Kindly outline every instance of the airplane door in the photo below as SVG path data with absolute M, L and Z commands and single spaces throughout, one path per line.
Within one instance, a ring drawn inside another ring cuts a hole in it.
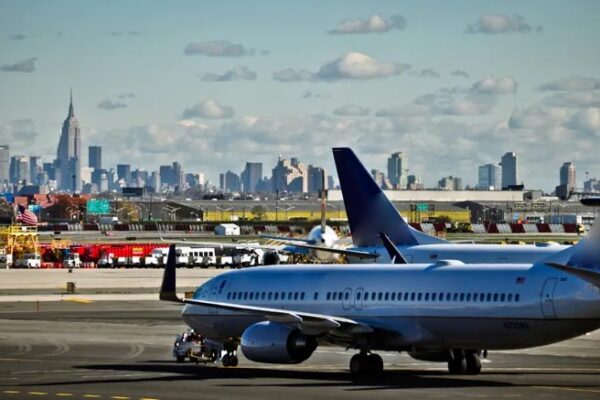
M 346 288 L 343 293 L 342 301 L 343 309 L 346 310 L 352 307 L 352 289 L 350 288 Z
M 361 310 L 363 305 L 364 290 L 365 289 L 361 287 L 356 289 L 354 301 L 354 308 L 357 310 Z
M 227 283 L 227 280 L 219 281 L 218 279 L 212 286 L 210 289 L 210 293 L 209 297 L 211 301 L 218 301 L 219 297 L 222 293 L 224 288 Z M 209 314 L 218 314 L 218 308 L 214 307 L 209 307 Z
M 557 282 L 557 278 L 548 278 L 545 282 L 542 289 L 541 297 L 541 301 L 542 313 L 544 318 L 556 318 L 556 314 L 554 306 L 554 293 Z

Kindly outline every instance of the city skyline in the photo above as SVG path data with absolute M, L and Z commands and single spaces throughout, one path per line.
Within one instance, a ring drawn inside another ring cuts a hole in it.
M 600 31 L 595 21 L 600 4 L 592 1 L 463 2 L 378 2 L 277 3 L 269 2 L 179 2 L 172 4 L 149 1 L 86 3 L 73 1 L 0 2 L 0 41 L 4 49 L 0 62 L 0 143 L 9 145 L 11 154 L 41 155 L 44 161 L 53 161 L 69 88 L 73 86 L 84 147 L 102 145 L 104 165 L 113 166 L 124 161 L 149 171 L 178 159 L 187 171 L 203 172 L 214 183 L 225 170 L 242 171 L 247 159 L 274 166 L 279 154 L 334 171 L 330 147 L 351 145 L 369 167 L 386 171 L 385 159 L 395 150 L 410 156 L 410 167 L 430 188 L 441 177 L 451 174 L 474 186 L 477 182 L 477 167 L 498 160 L 498 154 L 513 151 L 519 156 L 519 178 L 529 187 L 552 191 L 556 184 L 555 168 L 567 160 L 598 177 L 600 165 L 592 150 L 600 138 L 600 83 L 597 72 L 600 62 L 596 41 Z

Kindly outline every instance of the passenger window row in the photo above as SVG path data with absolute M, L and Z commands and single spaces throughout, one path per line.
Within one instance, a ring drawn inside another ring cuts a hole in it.
M 265 300 L 272 301 L 282 300 L 293 301 L 301 301 L 305 300 L 305 292 L 286 292 L 282 291 L 268 292 L 247 292 L 236 291 L 232 292 L 227 292 L 227 300 L 234 300 L 257 301 Z M 318 296 L 315 292 L 315 301 Z
M 355 297 L 356 301 L 401 302 L 466 302 L 478 303 L 485 302 L 518 303 L 520 300 L 520 295 L 511 293 L 471 292 L 394 292 L 381 292 L 357 291 Z M 304 301 L 306 297 L 305 292 L 288 292 L 282 291 L 258 292 L 234 291 L 227 293 L 227 300 L 250 301 Z M 350 290 L 342 292 L 326 292 L 326 301 L 333 301 L 350 300 L 351 294 Z M 318 292 L 314 292 L 313 300 L 318 300 Z
M 504 293 L 476 292 L 477 293 L 465 292 L 409 292 L 371 292 L 365 291 L 364 293 L 360 292 L 356 292 L 356 300 L 371 301 L 376 301 L 415 302 L 413 301 L 422 302 L 422 301 L 429 302 L 496 302 L 507 303 L 520 301 L 520 294 Z M 327 300 L 340 300 L 341 291 L 340 292 L 327 293 Z M 347 300 L 347 296 L 343 299 Z

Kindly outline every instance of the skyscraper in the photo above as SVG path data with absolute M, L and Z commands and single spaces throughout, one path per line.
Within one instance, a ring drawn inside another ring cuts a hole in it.
M 308 168 L 295 157 L 290 160 L 285 159 L 280 156 L 277 164 L 272 170 L 272 190 L 281 192 L 288 191 L 299 193 L 306 193 L 308 190 Z
M 129 164 L 117 164 L 117 178 L 120 182 L 122 179 L 126 187 L 131 185 L 131 165 Z
M 88 166 L 97 170 L 101 169 L 102 167 L 102 148 L 99 146 L 89 146 L 88 149 L 89 154 L 88 161 Z
M 560 169 L 560 184 L 555 188 L 555 192 L 558 197 L 564 200 L 568 199 L 570 197 L 570 193 L 575 191 L 576 185 L 576 170 L 575 165 L 571 162 L 564 162 Z
M 501 178 L 502 174 L 501 169 L 497 164 L 493 164 L 489 164 L 481 165 L 478 169 L 478 179 L 477 188 L 481 190 L 501 190 Z
M 319 193 L 322 189 L 328 190 L 326 178 L 326 173 L 324 169 L 320 167 L 312 166 L 314 165 L 309 165 L 307 174 L 308 178 L 308 193 Z
M 0 184 L 8 183 L 10 179 L 9 170 L 10 158 L 9 145 L 0 145 Z
M 388 178 L 391 184 L 394 188 L 403 189 L 407 189 L 407 184 L 408 162 L 406 155 L 401 152 L 396 152 L 389 157 L 387 161 L 387 172 Z
M 256 192 L 256 187 L 262 177 L 262 163 L 251 162 L 247 162 L 244 170 L 241 174 L 242 188 L 244 192 Z
M 11 157 L 10 164 L 10 179 L 11 183 L 16 184 L 30 184 L 29 158 L 23 155 L 16 155 Z
M 40 156 L 30 156 L 29 161 L 30 174 L 29 175 L 30 183 L 33 185 L 39 185 L 45 182 L 40 182 L 39 174 L 43 172 L 43 166 L 42 161 Z
M 510 187 L 518 184 L 518 162 L 516 154 L 513 152 L 508 152 L 501 158 L 502 176 L 502 189 L 506 189 Z
M 576 169 L 575 165 L 571 162 L 564 162 L 560 169 L 560 185 L 566 185 L 572 188 L 576 188 Z
M 57 151 L 57 157 L 55 161 L 55 165 L 57 169 L 58 189 L 72 192 L 81 190 L 81 138 L 79 125 L 74 113 L 73 100 L 71 91 L 68 115 L 63 124 L 58 146 Z

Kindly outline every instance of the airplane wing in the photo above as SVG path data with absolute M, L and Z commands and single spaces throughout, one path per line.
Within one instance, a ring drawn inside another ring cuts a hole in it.
M 351 256 L 364 259 L 374 259 L 378 258 L 381 254 L 347 249 L 333 248 L 307 244 L 293 243 L 289 243 L 289 246 L 314 250 L 344 255 Z
M 294 238 L 282 236 L 272 235 L 260 235 L 261 238 L 265 239 L 269 239 L 288 244 L 296 244 L 297 242 L 309 244 L 314 244 L 315 242 L 316 241 L 302 238 Z
M 317 334 L 325 333 L 332 330 L 336 330 L 348 334 L 361 334 L 373 332 L 373 329 L 367 325 L 347 318 L 289 310 L 253 306 L 237 304 L 191 299 L 183 299 L 179 298 L 176 292 L 176 283 L 175 246 L 173 243 L 170 247 L 164 272 L 159 295 L 159 300 L 194 305 L 205 306 L 234 311 L 242 311 L 262 315 L 269 320 L 286 324 L 295 325 L 306 333 Z
M 184 299 L 182 303 L 204 306 L 233 311 L 243 311 L 255 314 L 263 315 L 267 320 L 284 324 L 294 325 L 306 333 L 317 334 L 324 333 L 336 329 L 348 334 L 363 334 L 373 332 L 373 329 L 367 325 L 351 319 L 321 314 L 308 313 L 299 311 L 260 307 L 238 304 L 217 302 L 192 299 Z
M 160 240 L 172 244 L 184 245 L 188 246 L 193 245 L 205 247 L 209 247 L 223 249 L 263 249 L 277 251 L 285 251 L 285 246 L 281 245 L 272 245 L 255 243 L 237 242 L 226 243 L 214 241 L 209 241 L 205 242 L 199 241 L 177 240 L 171 240 L 166 238 L 160 237 Z

